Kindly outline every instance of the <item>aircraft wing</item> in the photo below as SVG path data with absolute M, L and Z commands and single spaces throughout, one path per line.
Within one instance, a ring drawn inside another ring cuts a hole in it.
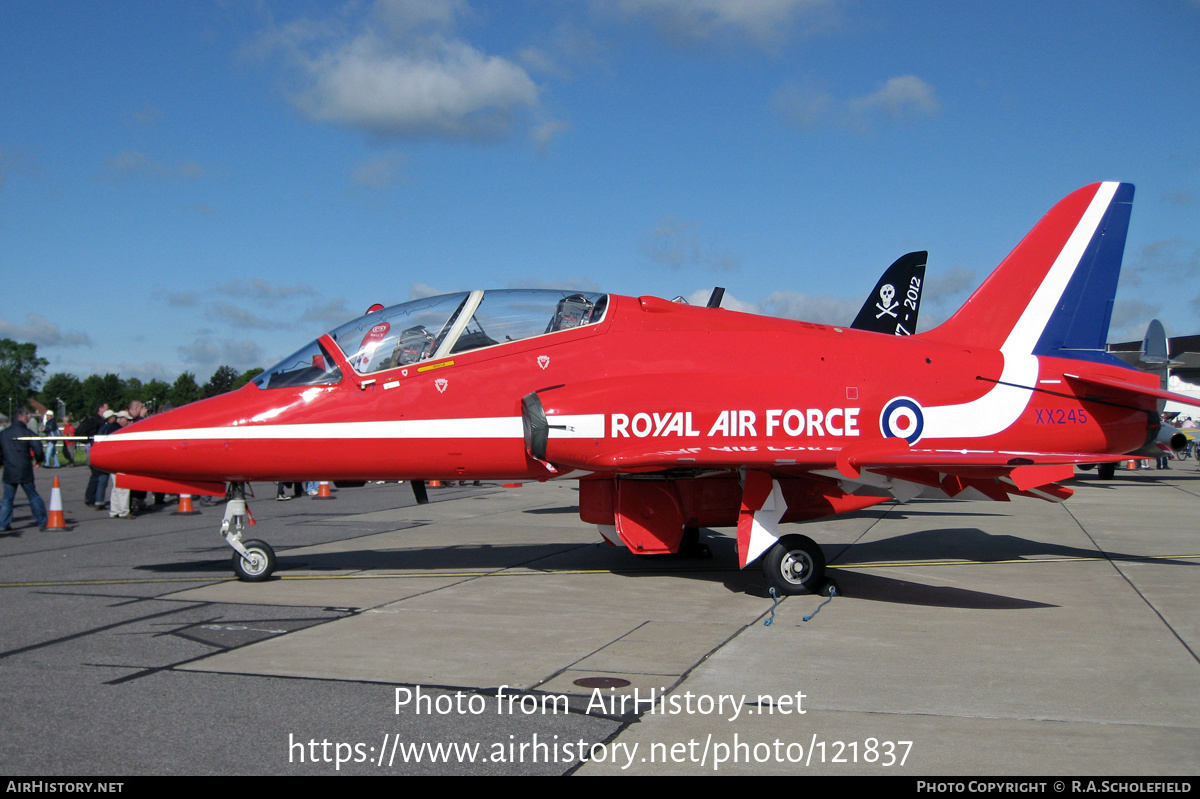
M 760 472 L 779 478 L 834 479 L 850 492 L 881 491 L 903 502 L 920 495 L 955 497 L 969 490 L 968 497 L 1007 501 L 1015 494 L 1061 502 L 1073 493 L 1056 483 L 1074 477 L 1074 465 L 1126 461 L 1130 456 L 1072 452 L 985 451 L 912 449 L 904 439 L 894 438 L 843 447 L 821 447 L 699 446 L 664 449 L 650 452 L 636 446 L 599 455 L 560 449 L 552 436 L 547 452 L 541 451 L 558 472 L 577 470 L 631 474 L 674 470 Z

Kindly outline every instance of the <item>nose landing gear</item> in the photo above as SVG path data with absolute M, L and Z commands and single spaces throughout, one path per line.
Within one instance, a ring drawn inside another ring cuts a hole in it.
M 246 504 L 244 483 L 232 483 L 230 487 L 221 529 L 221 533 L 227 544 L 235 550 L 232 559 L 233 569 L 239 580 L 250 582 L 259 582 L 266 581 L 276 568 L 276 557 L 271 545 L 259 540 L 242 541 L 243 530 L 254 523 Z

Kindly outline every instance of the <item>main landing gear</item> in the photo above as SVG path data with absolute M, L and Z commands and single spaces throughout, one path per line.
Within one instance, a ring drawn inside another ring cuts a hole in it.
M 270 545 L 260 540 L 241 541 L 243 532 L 253 521 L 246 504 L 244 483 L 232 483 L 230 487 L 221 529 L 221 533 L 225 540 L 235 551 L 232 557 L 232 564 L 235 573 L 240 580 L 250 582 L 261 582 L 267 580 L 276 568 L 276 560 L 275 553 Z
M 768 584 L 781 594 L 791 595 L 819 593 L 825 585 L 826 562 L 821 547 L 805 535 L 793 534 L 781 536 L 762 558 L 763 569 Z

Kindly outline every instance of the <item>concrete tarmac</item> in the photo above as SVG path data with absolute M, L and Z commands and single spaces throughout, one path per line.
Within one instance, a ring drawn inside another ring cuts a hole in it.
M 599 774 L 1188 775 L 1200 771 L 1199 472 L 1192 461 L 1168 471 L 1121 472 L 1109 482 L 1082 471 L 1066 504 L 915 501 L 789 527 L 820 542 L 842 595 L 771 600 L 757 567 L 738 571 L 731 531 L 704 531 L 713 559 L 643 558 L 599 543 L 594 528 L 579 521 L 573 482 L 431 489 L 432 504 L 417 507 L 406 484 L 337 489 L 332 500 L 273 501 L 274 485 L 256 485 L 254 537 L 271 542 L 279 556 L 278 577 L 260 585 L 232 580 L 230 551 L 218 534 L 223 505 L 197 505 L 199 516 L 173 515 L 174 505 L 153 507 L 134 520 L 115 520 L 82 504 L 87 469 L 38 470 L 38 488 L 48 501 L 51 477 L 60 475 L 69 530 L 38 532 L 19 497 L 13 534 L 0 535 L 0 582 L 7 612 L 0 623 L 0 697 L 6 718 L 0 764 L 8 774 Z

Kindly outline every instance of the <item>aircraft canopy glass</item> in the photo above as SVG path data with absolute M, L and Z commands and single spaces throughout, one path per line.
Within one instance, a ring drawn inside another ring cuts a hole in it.
M 332 385 L 341 381 L 341 371 L 334 361 L 317 341 L 313 341 L 278 364 L 255 377 L 253 381 L 260 389 L 310 385 Z
M 329 333 L 357 373 L 368 374 L 431 359 L 553 333 L 598 322 L 604 317 L 608 298 L 605 293 L 520 289 L 464 292 L 420 299 L 369 313 Z M 339 382 L 340 372 L 315 341 L 254 380 L 262 389 L 288 385 L 317 385 Z
M 362 375 L 417 362 L 431 358 L 452 330 L 463 308 L 471 298 L 471 293 L 465 292 L 421 299 L 387 308 L 365 315 L 334 330 L 330 334 L 353 368 Z
M 549 334 L 602 321 L 609 297 L 604 293 L 519 289 L 464 292 L 425 298 L 375 311 L 337 328 L 329 334 L 358 374 L 368 374 L 431 359 Z M 254 379 L 259 388 L 333 384 L 341 381 L 341 370 L 316 340 Z

